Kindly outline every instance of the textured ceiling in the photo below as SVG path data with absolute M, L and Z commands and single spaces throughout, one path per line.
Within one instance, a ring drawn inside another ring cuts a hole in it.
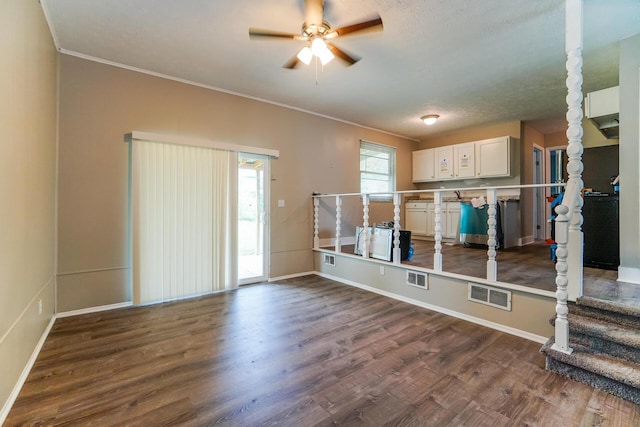
M 64 53 L 102 60 L 304 110 L 420 140 L 455 129 L 512 120 L 529 121 L 545 132 L 557 131 L 565 112 L 564 0 L 325 0 L 325 19 L 335 28 L 366 20 L 378 13 L 384 21 L 384 32 L 359 34 L 337 38 L 333 44 L 363 59 L 349 68 L 336 59 L 323 68 L 305 65 L 295 70 L 281 68 L 305 43 L 291 40 L 248 40 L 249 26 L 299 34 L 304 17 L 304 0 L 41 0 L 58 47 Z M 586 0 L 584 14 L 584 91 L 589 92 L 618 84 L 618 41 L 640 32 L 640 0 Z M 418 118 L 431 112 L 442 116 L 435 126 L 427 127 Z

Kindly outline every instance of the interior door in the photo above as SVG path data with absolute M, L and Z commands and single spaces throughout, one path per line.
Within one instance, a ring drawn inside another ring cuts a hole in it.
M 269 231 L 268 221 L 269 217 L 269 157 L 250 154 L 238 153 L 238 193 L 237 197 L 238 203 L 238 245 L 238 281 L 240 285 L 268 280 Z

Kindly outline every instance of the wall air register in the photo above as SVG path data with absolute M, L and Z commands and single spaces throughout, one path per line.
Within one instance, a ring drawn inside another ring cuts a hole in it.
M 468 300 L 484 304 L 511 312 L 511 300 L 512 296 L 510 291 L 473 283 L 468 283 Z
M 424 289 L 428 289 L 428 282 L 426 273 L 421 273 L 414 271 L 406 270 L 406 284 Z

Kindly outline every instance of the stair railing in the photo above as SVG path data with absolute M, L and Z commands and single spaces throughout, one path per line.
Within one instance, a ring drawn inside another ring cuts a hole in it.
M 570 354 L 572 350 L 569 346 L 568 302 L 570 298 L 575 301 L 576 293 L 581 293 L 582 281 L 582 262 L 580 257 L 580 275 L 570 274 L 570 263 L 569 252 L 578 251 L 582 255 L 581 247 L 576 248 L 570 245 L 570 222 L 575 212 L 575 208 L 580 198 L 581 187 L 576 180 L 568 180 L 562 204 L 558 205 L 555 209 L 557 215 L 555 221 L 556 263 L 556 298 L 555 341 L 553 348 L 559 351 Z
M 555 338 L 554 349 L 569 354 L 573 351 L 569 346 L 569 329 L 567 301 L 574 301 L 582 295 L 583 271 L 583 234 L 581 228 L 583 220 L 581 211 L 582 205 L 581 193 L 583 186 L 582 176 L 583 166 L 581 157 L 583 152 L 582 139 L 583 134 L 582 121 L 583 116 L 582 105 L 583 98 L 582 89 L 583 5 L 583 0 L 566 0 L 565 13 L 565 44 L 567 77 L 566 81 L 567 89 L 567 115 L 568 126 L 566 134 L 568 139 L 567 152 L 568 156 L 567 171 L 569 176 L 562 204 L 556 208 L 556 241 L 558 246 L 556 251 L 557 261 L 556 267 L 557 275 Z

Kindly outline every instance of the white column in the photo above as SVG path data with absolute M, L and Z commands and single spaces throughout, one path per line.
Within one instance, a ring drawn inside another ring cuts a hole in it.
M 488 257 L 487 264 L 487 280 L 493 281 L 497 281 L 497 271 L 496 252 L 497 238 L 496 240 L 497 232 L 497 222 L 496 218 L 497 208 L 497 192 L 495 188 L 487 190 L 488 216 L 487 224 L 488 222 L 488 237 L 487 244 L 488 248 L 487 253 Z
M 567 263 L 567 244 L 569 231 L 568 230 L 569 224 L 567 214 L 569 211 L 568 206 L 560 205 L 555 208 L 557 214 L 555 222 L 555 238 L 557 246 L 556 253 L 557 262 L 555 266 L 557 274 L 556 279 L 556 284 L 557 288 L 556 295 L 557 300 L 556 309 L 555 332 L 555 342 L 552 348 L 561 352 L 569 354 L 573 351 L 569 346 L 569 335 L 568 308 L 567 304 L 568 296 L 567 288 L 568 284 L 567 272 L 568 268 Z
M 442 213 L 442 192 L 438 191 L 434 193 L 435 217 L 435 232 L 434 237 L 435 241 L 434 248 L 434 270 L 440 272 L 442 271 L 442 255 L 441 251 L 442 247 L 442 229 L 441 225 Z
M 369 258 L 369 245 L 370 241 L 369 230 L 369 194 L 362 194 L 363 212 L 363 242 L 364 240 L 362 256 L 365 258 Z
M 319 200 L 318 196 L 313 198 L 314 210 L 314 232 L 313 245 L 314 249 L 319 249 Z
M 336 222 L 335 245 L 335 252 L 341 252 L 341 217 L 342 201 L 341 196 L 337 195 L 336 198 Z
M 566 0 L 566 38 L 565 48 L 567 56 L 566 66 L 567 72 L 567 77 L 566 81 L 568 92 L 566 99 L 568 108 L 566 116 L 568 123 L 567 135 L 568 141 L 567 153 L 568 157 L 567 171 L 568 175 L 568 181 L 574 181 L 578 188 L 578 194 L 583 187 L 582 175 L 583 165 L 581 158 L 583 153 L 582 138 L 583 134 L 582 121 L 583 116 L 582 103 L 583 99 L 582 90 L 583 79 L 582 75 L 583 15 L 583 0 Z M 583 234 L 581 228 L 583 221 L 581 209 L 584 202 L 580 196 L 568 202 L 576 204 L 570 218 L 568 244 L 568 260 L 569 300 L 574 301 L 582 295 L 583 271 Z
M 401 194 L 395 192 L 393 196 L 394 210 L 394 235 L 393 258 L 393 262 L 396 264 L 401 264 L 400 234 L 400 212 Z

